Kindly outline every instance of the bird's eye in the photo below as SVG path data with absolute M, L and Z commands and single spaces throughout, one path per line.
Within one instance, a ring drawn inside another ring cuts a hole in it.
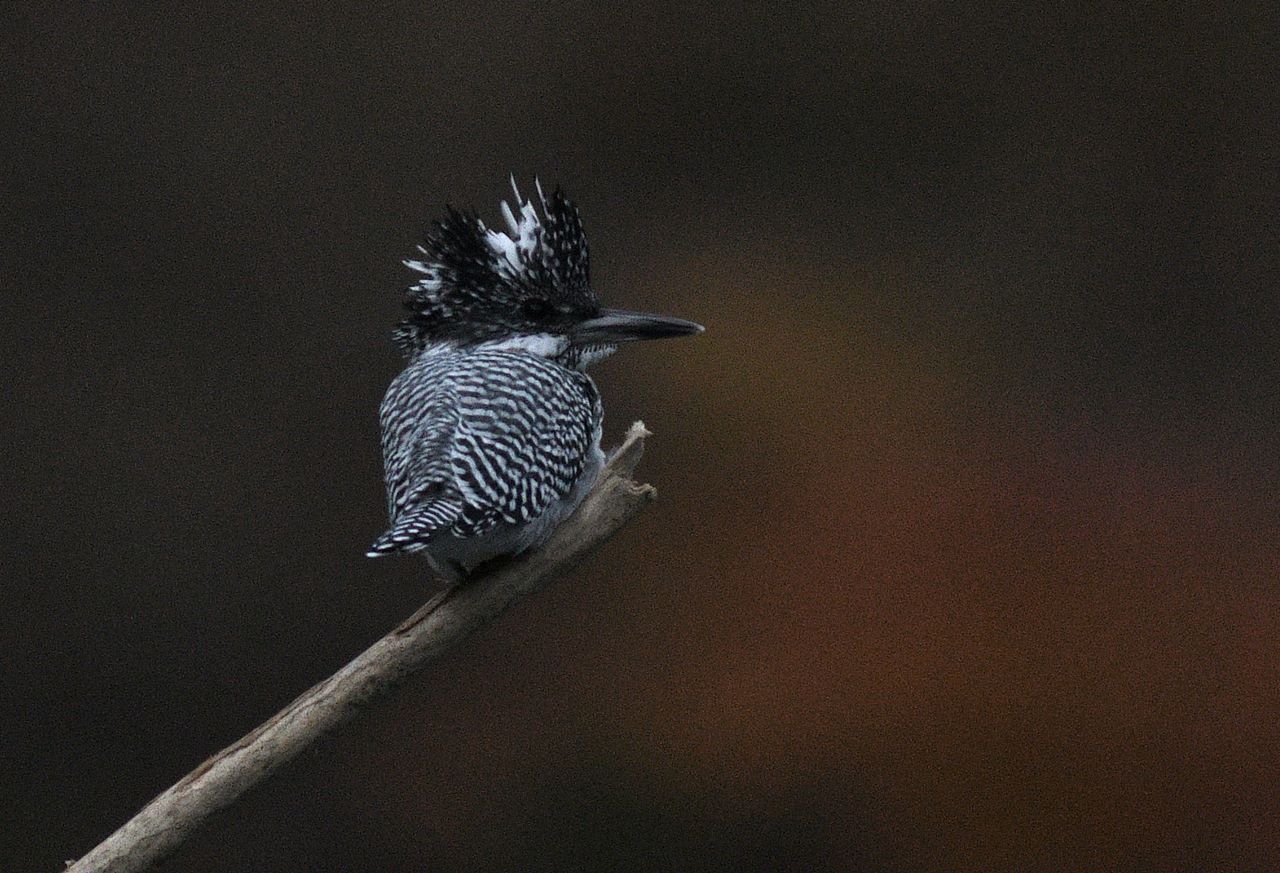
M 521 306 L 522 314 L 526 317 L 532 319 L 544 319 L 550 315 L 552 308 L 549 302 L 540 298 L 531 298 L 524 301 Z

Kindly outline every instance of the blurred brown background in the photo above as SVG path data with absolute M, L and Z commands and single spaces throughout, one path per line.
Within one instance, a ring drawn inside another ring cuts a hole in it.
M 496 624 L 402 694 L 208 827 L 166 871 L 864 870 L 868 871 L 1265 870 L 1280 868 L 1280 625 L 1277 178 L 1273 21 L 1258 6 L 914 3 L 602 10 L 594 3 L 170 9 L 98 2 L 12 11 L 5 25 L 4 323 L 4 562 L 0 629 L 0 869 L 51 871 L 91 847 L 161 789 L 343 663 L 427 598 L 423 567 L 361 557 L 383 522 L 375 407 L 399 363 L 387 335 L 409 274 L 399 263 L 448 200 L 494 216 L 509 173 L 563 183 L 585 213 L 598 292 L 612 305 L 668 311 L 709 325 L 700 339 L 627 350 L 598 369 L 611 441 L 639 416 L 656 432 L 642 470 L 662 500 L 581 571 Z

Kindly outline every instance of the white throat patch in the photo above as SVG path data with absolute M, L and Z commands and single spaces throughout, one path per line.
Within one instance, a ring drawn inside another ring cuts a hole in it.
M 523 352 L 555 360 L 566 351 L 570 343 L 567 337 L 544 333 L 540 334 L 520 335 L 481 343 L 479 347 L 487 350 Z

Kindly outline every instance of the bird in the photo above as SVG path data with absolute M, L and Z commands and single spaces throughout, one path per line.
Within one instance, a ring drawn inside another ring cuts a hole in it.
M 389 526 L 368 549 L 367 557 L 421 553 L 444 580 L 460 582 L 483 563 L 540 546 L 585 497 L 606 461 L 601 446 L 603 411 L 599 390 L 584 369 L 614 352 L 620 343 L 699 334 L 704 327 L 685 319 L 601 307 L 590 280 L 589 251 L 579 211 L 558 185 L 549 197 L 535 178 L 535 196 L 523 198 L 513 176 L 510 181 L 514 204 L 500 203 L 505 230 L 488 228 L 476 212 L 448 207 L 404 265 L 419 275 L 403 295 L 406 315 L 392 335 L 407 364 L 387 389 L 379 413 Z

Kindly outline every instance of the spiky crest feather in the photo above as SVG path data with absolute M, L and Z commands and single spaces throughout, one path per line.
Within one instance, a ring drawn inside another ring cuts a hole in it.
M 489 230 L 476 214 L 447 207 L 446 216 L 436 221 L 424 244 L 418 247 L 423 257 L 403 262 L 423 276 L 405 292 L 404 306 L 411 314 L 397 326 L 394 336 L 397 346 L 408 357 L 435 341 L 478 342 L 498 333 L 522 330 L 527 320 L 520 308 L 534 299 L 565 311 L 587 312 L 599 305 L 590 286 L 588 248 L 578 210 L 558 186 L 549 198 L 535 180 L 539 208 L 521 196 L 513 177 L 511 182 L 517 214 L 505 200 L 501 207 L 508 231 Z

